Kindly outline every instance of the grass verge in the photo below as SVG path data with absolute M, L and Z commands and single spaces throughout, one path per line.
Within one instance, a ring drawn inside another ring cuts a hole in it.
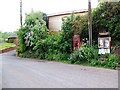
M 10 47 L 14 47 L 17 46 L 13 43 L 10 43 L 4 42 L 0 44 L 0 50 L 3 50 Z

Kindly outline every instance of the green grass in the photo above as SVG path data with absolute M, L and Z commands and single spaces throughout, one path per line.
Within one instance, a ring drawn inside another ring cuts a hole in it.
M 0 43 L 0 50 L 3 50 L 10 47 L 14 47 L 17 46 L 13 43 L 9 43 L 3 42 L 4 43 Z

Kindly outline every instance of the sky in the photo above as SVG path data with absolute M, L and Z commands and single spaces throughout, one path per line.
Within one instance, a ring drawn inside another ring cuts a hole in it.
M 47 14 L 50 14 L 60 12 L 70 11 L 84 9 L 88 9 L 88 0 L 22 0 L 23 5 L 22 9 L 23 7 L 23 13 L 22 11 L 23 19 L 23 23 L 25 19 L 25 13 L 29 13 L 32 10 L 37 11 L 41 11 Z M 0 3 L 0 31 L 5 32 L 12 32 L 17 30 L 18 28 L 19 30 L 20 24 L 20 0 L 1 0 Z M 92 9 L 93 8 L 95 8 L 98 4 L 98 0 L 91 0 Z

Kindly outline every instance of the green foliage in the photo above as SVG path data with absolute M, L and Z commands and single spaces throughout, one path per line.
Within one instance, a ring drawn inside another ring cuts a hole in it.
M 84 16 L 76 15 L 73 13 L 72 14 L 70 17 L 67 17 L 63 18 L 62 31 L 63 29 L 63 40 L 61 41 L 67 41 L 65 40 L 70 41 L 67 43 L 71 43 L 72 41 L 72 36 L 75 34 L 81 35 L 79 36 L 83 39 L 87 39 L 86 38 L 88 39 L 88 17 L 87 12 Z M 69 39 L 66 38 L 69 37 Z M 69 47 L 71 46 L 69 45 L 68 45 Z M 69 50 L 72 51 L 72 50 L 73 49 Z
M 69 58 L 70 59 L 68 59 L 70 63 L 75 64 L 86 64 L 92 66 L 104 67 L 109 68 L 116 69 L 117 66 L 118 68 L 118 63 L 120 62 L 119 59 L 120 59 L 119 56 L 118 56 L 114 54 L 104 55 L 100 57 L 98 55 L 98 51 L 96 47 L 92 47 L 86 46 L 82 45 L 84 46 L 80 46 L 82 47 L 72 53 Z M 104 61 L 101 61 L 101 58 L 104 58 Z
M 46 41 L 47 53 L 45 55 L 46 57 L 45 58 L 49 60 L 67 60 L 68 54 L 67 56 L 67 52 L 65 53 L 63 53 L 60 51 L 61 47 L 64 47 L 60 45 L 61 40 L 60 42 L 61 38 L 61 34 L 56 34 L 56 33 L 53 35 L 52 36 L 50 31 L 48 38 L 47 36 Z
M 100 61 L 98 57 L 98 51 L 97 47 L 91 47 L 86 45 L 82 45 L 79 49 L 73 52 L 72 49 L 72 39 L 74 34 L 79 34 L 84 39 L 88 38 L 87 23 L 87 15 L 83 16 L 76 16 L 72 14 L 70 17 L 63 18 L 62 29 L 62 31 L 58 32 L 52 31 L 48 31 L 46 26 L 46 22 L 43 19 L 43 13 L 39 12 L 34 12 L 32 11 L 31 13 L 26 15 L 25 23 L 21 29 L 19 29 L 18 34 L 19 45 L 18 49 L 19 55 L 20 57 L 31 58 L 38 58 L 43 59 L 60 61 L 64 61 L 76 64 L 86 64 L 94 66 L 100 66 L 114 68 L 117 66 L 117 62 L 118 60 L 117 56 L 113 55 L 114 54 L 109 55 L 107 59 L 103 62 Z
M 62 61 L 66 61 L 69 56 L 70 55 L 66 53 L 66 55 L 64 52 L 64 54 L 60 52 L 57 51 L 53 53 L 52 52 L 48 54 L 46 54 L 46 59 L 49 60 Z
M 117 67 L 118 67 L 119 57 L 118 56 L 114 54 L 110 54 L 104 63 L 105 63 L 106 67 L 110 67 L 114 69 Z
M 104 31 L 104 30 L 109 32 L 112 38 L 112 45 L 120 45 L 120 41 L 119 43 L 120 37 L 120 18 L 119 20 L 120 16 L 120 2 L 103 2 L 105 3 L 100 3 L 97 8 L 94 9 L 92 13 L 92 25 L 93 29 L 92 27 L 93 35 L 93 43 L 94 41 L 96 45 L 97 43 L 98 37 L 98 33 Z M 86 40 L 84 39 L 88 38 L 89 34 L 88 33 L 88 16 L 87 14 L 83 16 L 82 16 L 76 20 L 75 21 L 76 26 L 79 22 L 80 24 L 80 30 L 76 31 L 77 32 L 82 31 L 81 36 L 80 34 L 81 38 L 82 39 Z
M 62 36 L 61 41 L 61 43 L 60 41 L 62 48 L 61 46 L 61 51 L 64 52 L 71 53 L 72 51 L 72 42 L 73 36 L 74 34 L 78 34 L 81 35 L 82 31 L 83 27 L 84 28 L 83 24 L 82 20 L 83 22 L 82 16 L 78 15 L 74 15 L 74 13 L 72 13 L 72 15 L 68 17 L 64 17 L 62 23 L 62 31 L 63 31 L 61 35 Z
M 46 23 L 43 19 L 43 13 L 39 12 L 33 12 L 33 10 L 30 14 L 26 15 L 25 26 L 26 30 L 25 33 L 26 31 L 25 38 L 24 37 L 26 45 L 35 48 L 33 47 L 37 45 L 35 44 L 37 44 L 42 41 L 39 40 L 44 39 L 45 39 L 45 38 L 47 34 L 47 30 L 48 32 L 46 25 Z
M 61 35 L 62 36 L 61 41 L 61 47 L 62 45 L 61 50 L 62 52 L 66 52 L 71 53 L 72 51 L 72 39 L 74 32 L 73 34 L 73 29 L 72 28 L 74 19 L 74 15 L 73 14 L 69 17 L 63 18 L 62 24 L 62 28 L 63 32 Z
M 83 16 L 81 16 L 81 25 L 80 26 L 82 31 L 81 36 L 82 41 L 86 43 L 87 41 L 89 36 L 88 33 L 88 15 L 86 14 Z M 83 41 L 84 38 L 85 41 Z M 87 37 L 87 40 L 86 39 Z
M 14 41 L 14 38 L 10 38 L 9 41 L 11 43 L 15 42 Z
M 97 66 L 109 68 L 116 69 L 118 66 L 119 58 L 120 57 L 114 54 L 109 54 L 107 58 L 104 58 L 104 61 L 100 61 L 100 59 L 98 60 L 99 59 L 94 59 L 90 64 L 93 66 Z
M 32 11 L 31 13 L 26 15 L 26 17 L 24 25 L 19 31 L 18 33 L 19 43 L 19 49 L 18 47 L 19 56 L 24 57 L 38 58 L 42 59 L 55 60 L 66 60 L 68 56 L 67 53 L 62 53 L 60 49 L 64 46 L 60 45 L 61 44 L 62 32 L 48 31 L 46 25 L 45 21 L 43 19 L 43 13 L 39 12 L 34 12 Z
M 98 32 L 104 31 L 104 30 L 109 32 L 111 34 L 113 45 L 115 42 L 119 42 L 120 38 L 120 18 L 119 20 L 120 16 L 120 2 L 107 2 L 105 3 L 100 3 L 98 7 L 95 9 L 94 10 L 92 13 L 93 17 L 93 35 L 97 36 L 98 34 Z M 94 40 L 97 41 L 97 37 L 93 37 Z
M 5 33 L 2 33 L 1 38 L 5 39 L 9 38 L 7 37 L 11 35 L 7 32 L 3 32 Z
M 0 30 L 0 38 L 6 39 L 10 36 L 14 34 L 17 34 L 17 31 L 11 32 L 1 32 Z
M 57 60 L 55 61 L 62 60 L 67 60 L 67 59 L 69 55 L 66 53 L 61 53 L 60 50 L 60 46 L 59 48 L 60 44 L 59 46 L 60 38 L 61 38 L 60 34 L 57 34 L 51 35 L 51 32 L 49 33 L 50 35 L 47 36 L 46 39 L 42 40 L 35 45 L 37 46 L 32 49 L 34 50 L 28 50 L 26 51 L 22 54 L 19 55 L 22 57 L 28 57 L 37 58 L 51 60 Z M 36 47 L 40 47 L 38 48 L 36 50 Z
M 62 32 L 58 31 L 49 30 L 49 36 L 59 34 Z
M 18 36 L 18 47 L 17 51 L 20 53 L 24 52 L 26 49 L 26 47 L 24 37 L 25 31 L 24 33 L 25 29 L 24 28 L 20 28 L 22 29 L 19 29 L 17 34 Z
M 22 28 L 20 30 L 19 28 L 18 37 L 19 41 L 17 42 L 19 42 L 19 46 L 18 51 L 20 52 L 29 51 L 33 52 L 31 51 L 35 51 L 38 52 L 41 56 L 40 52 L 41 53 L 45 52 L 46 48 L 45 50 L 46 47 L 41 43 L 44 43 L 44 39 L 45 39 L 48 33 L 47 26 L 46 28 L 46 23 L 43 19 L 43 13 L 41 12 L 36 12 L 32 11 L 31 13 L 27 14 L 26 15 L 25 23 L 24 24 Z M 43 59 L 43 56 L 42 57 Z
M 83 26 L 82 28 L 83 24 L 82 26 L 83 23 L 82 20 L 82 16 L 78 15 L 74 15 L 74 18 L 72 28 L 74 32 L 74 34 L 78 34 L 81 35 L 82 31 Z
M 75 63 L 79 64 L 88 62 L 91 63 L 93 59 L 97 59 L 98 57 L 98 53 L 96 49 L 93 48 L 95 47 L 83 46 L 85 45 L 81 46 L 82 47 L 72 53 L 70 56 L 69 60 L 71 63 Z
M 0 30 L 0 38 L 2 38 L 2 32 Z

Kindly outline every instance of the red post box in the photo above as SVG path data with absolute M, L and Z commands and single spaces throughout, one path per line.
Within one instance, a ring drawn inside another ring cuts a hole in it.
M 81 44 L 80 41 L 80 36 L 78 35 L 74 35 L 73 38 L 73 49 L 75 50 L 79 48 Z

